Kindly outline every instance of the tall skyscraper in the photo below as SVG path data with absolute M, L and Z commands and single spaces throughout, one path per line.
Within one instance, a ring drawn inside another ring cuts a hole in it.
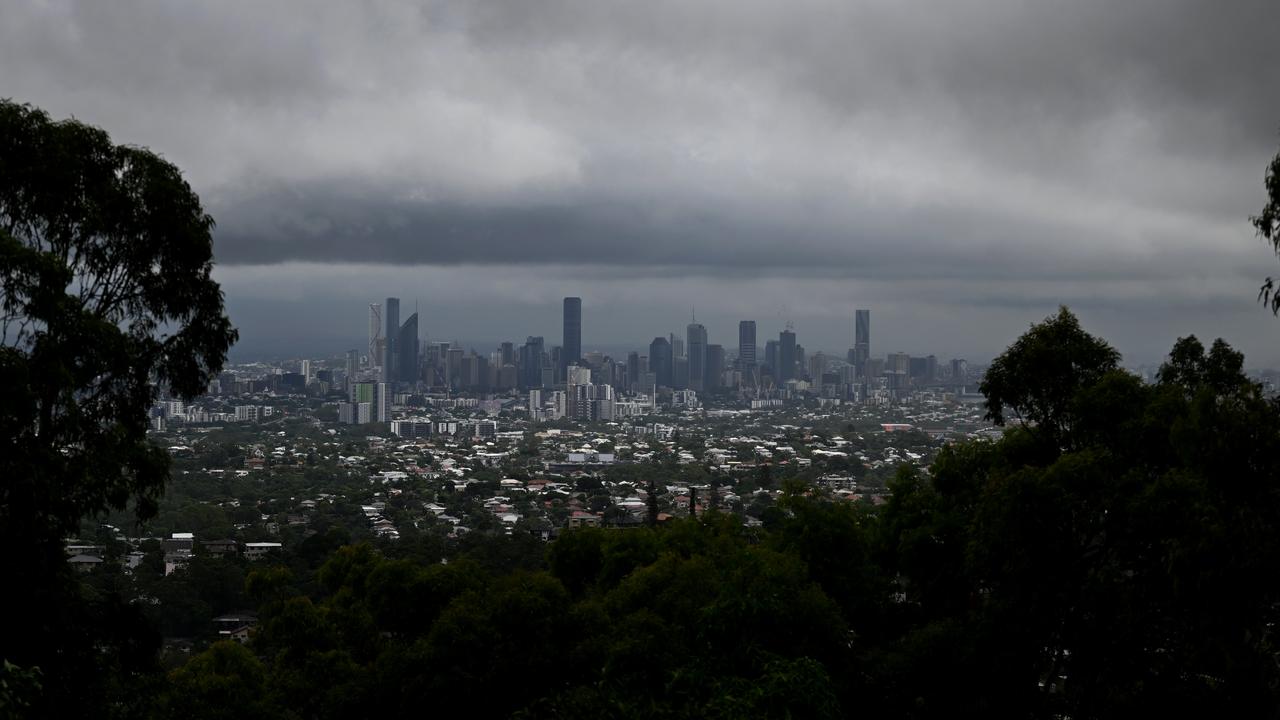
M 777 380 L 779 376 L 779 341 L 775 340 L 768 340 L 765 345 L 764 360 L 764 364 L 770 369 L 772 377 Z
M 688 385 L 690 389 L 697 391 L 705 390 L 707 334 L 704 326 L 695 322 L 688 325 L 686 334 L 689 369 L 689 378 Z
M 673 358 L 671 345 L 667 338 L 656 336 L 649 346 L 649 370 L 655 374 L 657 385 L 665 387 L 672 387 L 672 370 Z
M 704 391 L 713 391 L 722 387 L 721 379 L 725 364 L 725 351 L 723 346 L 719 344 L 707 344 L 704 386 Z
M 387 297 L 385 303 L 383 311 L 385 327 L 384 337 L 386 341 L 385 360 L 385 378 L 389 383 L 398 380 L 398 368 L 399 360 L 396 342 L 400 327 L 399 312 L 399 298 Z
M 739 335 L 738 358 L 739 369 L 745 373 L 749 369 L 754 368 L 757 362 L 756 355 L 756 322 L 745 320 L 739 322 Z
M 418 357 L 419 351 L 418 330 L 418 313 L 414 312 L 398 329 L 395 346 L 398 357 L 396 364 L 396 380 L 400 382 L 415 383 L 418 379 Z
M 382 335 L 381 305 L 377 303 L 369 303 L 369 331 L 368 362 L 369 368 L 382 367 L 382 361 L 380 354 Z
M 529 336 L 524 345 L 520 348 L 519 359 L 520 363 L 519 372 L 521 389 L 530 389 L 542 387 L 542 373 L 544 349 L 544 338 L 540 336 Z
M 514 346 L 512 342 L 501 342 L 499 349 L 500 357 L 499 366 L 512 365 L 516 364 L 516 359 Z
M 628 353 L 626 367 L 626 388 L 630 391 L 638 382 L 641 371 L 640 362 L 640 354 L 636 351 L 632 351 Z
M 582 328 L 582 305 L 581 298 L 575 297 L 566 297 L 563 301 L 563 340 L 560 364 L 561 369 L 578 362 L 582 356 L 581 336 Z
M 779 385 L 796 377 L 797 356 L 796 351 L 796 337 L 793 331 L 788 329 L 781 332 L 779 336 L 778 367 L 774 369 Z
M 866 309 L 856 309 L 855 314 L 855 337 L 853 359 L 853 363 L 859 376 L 866 378 L 867 363 L 870 358 L 870 311 Z
M 689 389 L 689 361 L 687 356 L 677 356 L 673 358 L 672 369 L 672 388 L 679 390 Z

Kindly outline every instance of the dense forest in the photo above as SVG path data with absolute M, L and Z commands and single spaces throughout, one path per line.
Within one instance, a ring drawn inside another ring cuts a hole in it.
M 160 626 L 184 621 L 122 597 L 119 575 L 78 576 L 68 569 L 62 544 L 83 518 L 131 507 L 145 520 L 169 476 L 169 458 L 147 440 L 144 412 L 161 383 L 182 398 L 200 394 L 234 340 L 211 269 L 211 222 L 174 167 L 142 149 L 112 145 L 103 132 L 4 102 L 0 115 L 0 258 L 9 344 L 0 347 L 0 371 L 10 381 L 0 405 L 0 535 L 7 547 L 8 626 L 3 634 L 0 717 L 298 718 L 463 716 L 472 717 L 988 717 L 1276 716 L 1280 705 L 1275 625 L 1280 592 L 1280 406 L 1243 374 L 1243 357 L 1224 343 L 1180 339 L 1152 384 L 1121 369 L 1115 349 L 1085 332 L 1066 308 L 1032 328 L 993 362 L 983 384 L 989 418 L 1008 427 L 1002 439 L 949 445 L 924 473 L 904 468 L 889 484 L 893 499 L 881 507 L 835 501 L 803 482 L 792 482 L 758 529 L 718 511 L 628 530 L 578 529 L 545 543 L 529 532 L 481 534 L 449 548 L 422 537 L 379 549 L 334 528 L 314 534 L 268 563 L 198 557 L 174 585 L 210 613 L 252 608 L 260 621 L 247 643 L 217 642 L 169 668 L 159 662 Z

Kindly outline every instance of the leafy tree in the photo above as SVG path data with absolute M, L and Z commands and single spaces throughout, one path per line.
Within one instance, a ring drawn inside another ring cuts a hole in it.
M 1250 219 L 1260 237 L 1272 246 L 1276 253 L 1280 255 L 1280 152 L 1271 161 L 1265 174 L 1264 182 L 1267 193 L 1267 201 L 1260 213 Z M 1280 314 L 1280 296 L 1271 277 L 1267 277 L 1260 289 L 1259 300 L 1270 307 L 1274 314 Z
M 0 668 L 0 720 L 20 720 L 30 712 L 33 699 L 39 695 L 41 688 L 39 668 L 22 668 L 5 660 Z
M 1266 568 L 1280 561 L 1280 545 L 1271 529 L 1280 519 L 1274 479 L 1280 476 L 1280 409 L 1241 373 L 1242 357 L 1219 340 L 1208 353 L 1194 337 L 1179 340 L 1153 386 L 1119 370 L 1078 374 L 1075 387 L 1050 406 L 1068 415 L 1061 451 L 1045 453 L 1043 430 L 1015 427 L 996 443 L 977 443 L 944 449 L 927 477 L 900 475 L 883 519 L 887 570 L 900 572 L 905 625 L 898 643 L 880 647 L 871 667 L 882 668 L 890 708 L 913 702 L 928 715 L 976 714 L 1099 717 L 1152 713 L 1165 715 L 1250 714 L 1249 708 L 1275 708 L 1279 686 L 1273 634 L 1280 584 Z M 958 681 L 940 686 L 919 684 L 926 675 Z
M 1032 424 L 1048 443 L 1055 445 L 1068 440 L 1074 421 L 1071 403 L 1077 392 L 1118 367 L 1119 353 L 1107 343 L 1084 332 L 1075 316 L 1063 306 L 1058 313 L 1033 326 L 990 364 L 980 388 L 986 398 L 987 417 L 998 425 L 1005 424 L 1005 408 L 1011 409 L 1021 425 Z
M 114 145 L 106 133 L 73 120 L 55 122 L 39 109 L 0 100 L 0 376 L 6 379 L 0 399 L 0 536 L 9 553 L 9 582 L 25 591 L 14 595 L 14 616 L 24 618 L 6 634 L 0 653 L 23 666 L 38 665 L 44 670 L 48 714 L 83 715 L 75 705 L 101 705 L 86 682 L 103 676 L 76 663 L 96 663 L 101 654 L 91 629 L 73 631 L 85 618 L 64 561 L 60 538 L 75 532 L 81 518 L 134 504 L 141 520 L 151 516 L 168 476 L 168 454 L 147 441 L 147 410 L 163 387 L 185 400 L 200 394 L 221 367 L 236 335 L 223 311 L 222 292 L 212 278 L 212 221 L 176 167 L 144 148 Z
M 247 649 L 238 643 L 224 640 L 214 644 L 169 675 L 169 688 L 163 703 L 165 715 L 200 720 L 264 719 L 278 716 L 266 698 L 266 672 L 261 662 Z

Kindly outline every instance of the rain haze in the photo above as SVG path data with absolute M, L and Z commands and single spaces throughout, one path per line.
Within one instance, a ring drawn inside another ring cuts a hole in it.
M 1264 204 L 1263 171 L 1280 144 L 1280 3 L 1173 0 L 1046 2 L 368 2 L 54 2 L 6 2 L 0 10 L 0 95 L 102 127 L 118 142 L 145 144 L 179 165 L 216 220 L 217 275 L 241 338 L 233 357 L 342 352 L 364 338 L 367 304 L 392 295 L 419 309 L 425 338 L 480 343 L 559 335 L 561 297 L 583 297 L 583 347 L 642 348 L 653 336 L 682 329 L 694 311 L 715 342 L 734 344 L 738 319 L 755 319 L 765 339 L 791 321 L 805 346 L 840 354 L 852 344 L 854 307 L 874 312 L 873 355 L 896 351 L 987 359 L 1062 303 L 1135 362 L 1157 362 L 1179 335 L 1221 336 L 1246 353 L 1249 366 L 1280 366 L 1280 322 L 1255 301 L 1258 286 L 1278 265 L 1247 221 Z

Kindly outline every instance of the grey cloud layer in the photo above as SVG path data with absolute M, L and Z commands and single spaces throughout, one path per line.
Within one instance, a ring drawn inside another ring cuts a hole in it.
M 225 263 L 260 263 L 296 259 L 436 263 L 525 261 L 704 265 L 768 263 L 892 267 L 895 259 L 963 261 L 975 245 L 984 253 L 1027 257 L 1006 270 L 1033 272 L 1041 262 L 1109 269 L 1113 262 L 1072 262 L 1099 245 L 1142 263 L 1159 244 L 1216 246 L 1257 203 L 1260 171 L 1280 125 L 1280 51 L 1271 34 L 1280 21 L 1277 3 L 1158 0 L 1139 2 L 733 2 L 246 3 L 86 2 L 16 3 L 0 9 L 0 88 L 111 128 L 121 140 L 148 142 L 180 163 L 219 219 L 218 256 Z M 1222 237 L 1171 233 L 1161 216 L 1199 233 L 1212 226 Z
M 600 308 L 612 294 L 630 299 L 602 310 L 642 336 L 652 330 L 633 304 L 662 287 L 677 327 L 690 304 L 727 325 L 736 314 L 798 319 L 829 349 L 841 348 L 851 304 L 869 305 L 903 327 L 901 346 L 926 331 L 967 353 L 1001 345 L 1060 301 L 1083 309 L 1146 357 L 1159 357 L 1179 329 L 1243 335 L 1262 358 L 1280 359 L 1270 348 L 1274 322 L 1253 303 L 1253 288 L 1275 265 L 1245 220 L 1261 206 L 1264 165 L 1280 143 L 1280 4 L 1272 0 L 1075 0 L 649 1 L 219 2 L 22 0 L 0 4 L 0 93 L 106 127 L 118 141 L 148 144 L 181 166 L 218 221 L 216 252 L 247 344 L 280 328 L 301 329 L 296 313 L 321 304 L 358 330 L 360 299 L 370 286 L 414 296 L 416 277 L 457 291 L 486 291 L 427 320 L 433 332 L 468 337 L 460 328 L 483 326 L 513 337 L 548 312 L 569 285 Z M 519 286 L 529 318 L 514 313 L 493 282 Z M 274 301 L 268 276 L 297 291 Z M 396 282 L 382 280 L 379 265 L 407 268 Z M 447 303 L 438 287 L 422 295 Z

